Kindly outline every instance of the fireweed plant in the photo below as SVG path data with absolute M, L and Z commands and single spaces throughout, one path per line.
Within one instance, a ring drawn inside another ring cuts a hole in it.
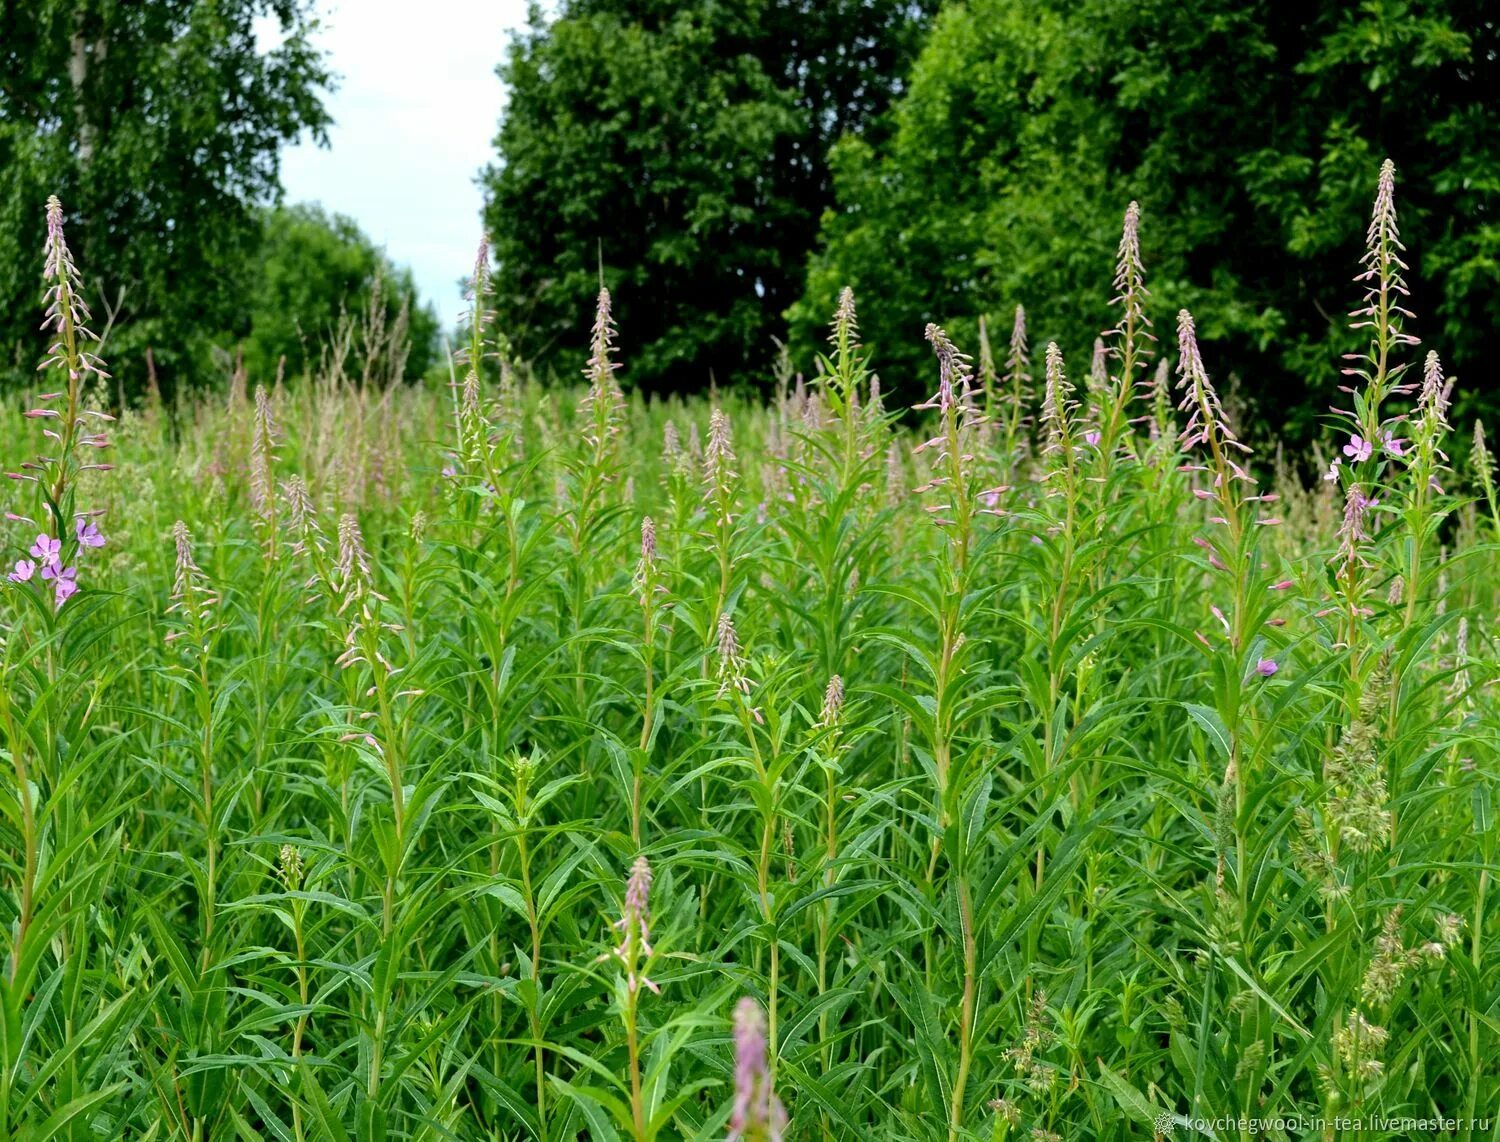
M 0 1137 L 41 1139 L 1053 1139 L 1337 1137 L 1339 1118 L 1363 1119 L 1362 1138 L 1409 1138 L 1400 1119 L 1445 1116 L 1464 1139 L 1491 1136 L 1497 1081 L 1495 617 L 1500 606 L 1494 462 L 1435 346 L 1417 345 L 1421 288 L 1403 264 L 1396 171 L 1379 170 L 1341 386 L 1314 457 L 1290 457 L 1217 380 L 1192 315 L 1159 312 L 1147 287 L 1151 217 L 1130 207 L 1117 250 L 1096 252 L 1113 319 L 1095 346 L 1030 341 L 1020 307 L 987 326 L 971 360 L 933 325 L 932 398 L 913 414 L 894 408 L 847 291 L 807 372 L 782 364 L 763 404 L 736 393 L 649 400 L 630 390 L 630 338 L 601 294 L 587 361 L 520 362 L 489 315 L 489 253 L 481 247 L 449 383 L 409 386 L 346 369 L 358 345 L 397 338 L 361 316 L 339 325 L 310 376 L 252 376 L 231 364 L 226 390 L 112 410 L 60 204 L 48 204 L 36 394 L 8 405 L 5 581 L 0 582 L 0 741 L 11 776 L 0 792 Z

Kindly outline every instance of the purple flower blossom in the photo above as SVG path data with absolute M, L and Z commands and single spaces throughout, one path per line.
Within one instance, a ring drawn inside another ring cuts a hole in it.
M 1221 446 L 1248 453 L 1250 449 L 1239 441 L 1232 430 L 1213 385 L 1206 371 L 1196 337 L 1195 322 L 1190 312 L 1183 308 L 1178 315 L 1178 389 L 1184 394 L 1178 408 L 1189 416 L 1180 438 L 1181 446 L 1188 448 L 1210 443 L 1216 435 Z
M 59 569 L 54 566 L 43 569 L 42 575 L 44 579 L 55 579 L 55 599 L 56 605 L 59 609 L 78 589 L 76 578 L 76 568 L 70 567 Z
M 1381 439 L 1382 446 L 1391 455 L 1398 458 L 1405 456 L 1404 446 L 1407 441 L 1403 438 L 1396 438 L 1391 430 L 1384 430 Z
M 1044 455 L 1063 454 L 1071 429 L 1071 419 L 1078 406 L 1072 398 L 1074 387 L 1067 379 L 1062 354 L 1055 342 L 1048 342 L 1045 355 L 1046 367 L 1041 420 L 1045 442 Z
M 1336 482 L 1339 477 L 1339 471 L 1343 461 L 1336 456 L 1332 461 L 1328 469 L 1322 477 L 1325 482 Z
M 1258 660 L 1255 669 L 1256 673 L 1263 677 L 1269 677 L 1275 675 L 1279 669 L 1278 665 L 1274 660 L 1266 658 L 1262 658 Z
M 76 537 L 81 547 L 98 548 L 104 546 L 105 538 L 95 524 L 79 517 L 75 522 Z
M 737 1003 L 734 1014 L 735 1074 L 735 1093 L 729 1124 L 729 1142 L 759 1138 L 780 1142 L 785 1128 L 785 1113 L 772 1088 L 767 1065 L 767 1038 L 765 1022 L 759 1004 L 747 995 Z
M 1366 530 L 1366 516 L 1370 508 L 1378 505 L 1378 500 L 1367 498 L 1358 485 L 1351 485 L 1347 493 L 1342 524 L 1339 533 L 1340 546 L 1337 558 L 1344 562 L 1346 570 L 1356 562 L 1364 563 L 1359 548 L 1370 538 Z
M 18 583 L 29 581 L 32 577 L 36 569 L 36 564 L 29 560 L 19 559 L 16 563 L 13 571 L 7 576 L 11 581 Z
M 1097 430 L 1089 430 L 1084 433 L 1084 438 L 1087 444 L 1091 446 L 1097 446 L 1101 438 L 1101 432 Z
M 640 973 L 640 960 L 653 954 L 649 931 L 649 895 L 653 874 L 646 856 L 640 855 L 635 860 L 628 878 L 622 917 L 612 925 L 621 931 L 622 943 L 612 951 L 624 966 L 628 988 L 633 994 L 642 983 L 656 994 L 661 994 L 658 985 Z
M 1373 453 L 1373 447 L 1371 443 L 1357 434 L 1352 434 L 1348 444 L 1343 446 L 1342 452 L 1355 463 L 1361 463 L 1369 459 Z
M 36 540 L 29 550 L 32 555 L 45 567 L 55 566 L 60 559 L 61 540 L 48 537 L 45 533 L 38 535 Z

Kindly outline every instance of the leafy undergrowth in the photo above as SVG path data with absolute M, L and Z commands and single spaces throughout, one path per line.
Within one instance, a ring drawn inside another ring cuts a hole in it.
M 383 388 L 346 376 L 335 344 L 318 376 L 122 412 L 116 425 L 90 411 L 103 384 L 55 204 L 48 260 L 50 388 L 7 433 L 13 569 L 1 600 L 4 924 L 0 1136 L 35 1138 L 955 1138 L 1333 1137 L 1339 1118 L 1366 1123 L 1362 1137 L 1409 1137 L 1401 1116 L 1478 1120 L 1495 1106 L 1497 967 L 1493 956 L 1496 508 L 1487 452 L 1450 471 L 1448 382 L 1403 329 L 1405 298 L 1389 167 L 1382 174 L 1354 323 L 1363 344 L 1330 422 L 1335 462 L 1313 488 L 1236 439 L 1184 312 L 1157 344 L 1130 210 L 1116 280 L 1119 318 L 1074 386 L 1057 346 L 1030 355 L 1020 313 L 1008 351 L 969 359 L 933 326 L 936 390 L 913 432 L 885 408 L 846 293 L 814 380 L 781 379 L 769 407 L 730 397 L 648 403 L 620 392 L 607 294 L 602 296 L 585 390 L 543 389 L 482 320 L 488 284 L 480 261 L 471 334 L 448 389 Z

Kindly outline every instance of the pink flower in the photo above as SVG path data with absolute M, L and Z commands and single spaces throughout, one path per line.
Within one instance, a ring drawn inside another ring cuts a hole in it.
M 18 583 L 29 581 L 32 577 L 36 569 L 36 564 L 29 560 L 19 559 L 16 563 L 13 571 L 7 576 L 11 581 Z
M 1356 434 L 1351 436 L 1349 443 L 1343 446 L 1342 451 L 1347 456 L 1355 463 L 1361 463 L 1369 459 L 1373 453 L 1373 447 L 1370 442 Z
M 1325 482 L 1334 482 L 1338 480 L 1339 476 L 1339 470 L 1342 463 L 1341 459 L 1335 457 L 1332 461 L 1329 468 L 1322 477 Z
M 734 1013 L 735 1089 L 729 1124 L 728 1138 L 734 1142 L 753 1138 L 781 1142 L 786 1126 L 785 1112 L 774 1092 L 767 1064 L 768 1042 L 765 1021 L 758 1003 L 748 996 L 739 1000 Z
M 1084 438 L 1087 444 L 1091 446 L 1097 446 L 1101 438 L 1101 433 L 1097 430 L 1089 430 L 1084 433 Z
M 649 931 L 649 894 L 653 875 L 646 857 L 640 854 L 635 860 L 628 880 L 622 917 L 612 925 L 622 932 L 622 943 L 612 951 L 624 966 L 627 985 L 633 994 L 641 983 L 657 994 L 661 994 L 658 985 L 640 973 L 640 959 L 653 955 Z
M 1395 457 L 1403 457 L 1405 453 L 1403 447 L 1406 442 L 1404 438 L 1396 438 L 1391 430 L 1386 430 L 1382 432 L 1381 442 L 1383 447 L 1389 454 Z
M 1262 658 L 1258 660 L 1255 669 L 1256 673 L 1264 677 L 1269 677 L 1277 673 L 1279 666 L 1273 659 Z
M 1283 591 L 1291 588 L 1294 584 L 1294 580 L 1288 579 L 1277 582 L 1267 589 L 1275 591 Z
M 76 581 L 76 568 L 70 567 L 59 569 L 54 566 L 43 569 L 42 575 L 44 579 L 51 578 L 55 579 L 55 597 L 56 605 L 59 609 L 78 589 Z
M 75 520 L 77 540 L 82 547 L 98 548 L 104 546 L 105 538 L 95 524 L 83 518 Z
M 35 542 L 29 550 L 31 554 L 45 567 L 53 566 L 57 564 L 60 558 L 61 540 L 53 539 L 45 534 L 39 534 Z

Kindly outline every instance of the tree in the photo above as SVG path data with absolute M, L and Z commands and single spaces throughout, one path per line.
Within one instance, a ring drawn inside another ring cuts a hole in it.
M 324 345 L 342 336 L 346 328 L 354 330 L 347 367 L 353 376 L 363 375 L 367 367 L 384 373 L 393 355 L 404 355 L 404 377 L 420 377 L 434 360 L 438 321 L 430 307 L 419 305 L 409 270 L 397 269 L 348 217 L 327 214 L 316 206 L 306 204 L 266 209 L 262 215 L 263 236 L 254 262 L 248 299 L 249 335 L 244 344 L 244 362 L 250 377 L 272 377 L 284 357 L 289 376 L 317 368 Z M 365 332 L 379 327 L 385 361 L 367 361 L 366 343 L 377 338 Z
M 886 381 L 902 384 L 928 369 L 919 334 L 928 319 L 957 324 L 972 344 L 978 315 L 1007 330 L 1012 306 L 1025 304 L 1035 337 L 1056 339 L 1085 369 L 1092 338 L 1107 325 L 1110 272 L 1124 207 L 1137 198 L 1143 209 L 1142 240 L 1158 321 L 1188 304 L 1219 375 L 1243 377 L 1249 398 L 1288 416 L 1293 434 L 1305 432 L 1335 394 L 1340 355 L 1357 346 L 1344 315 L 1359 291 L 1352 283 L 1378 167 L 1386 155 L 1396 160 L 1401 228 L 1409 249 L 1416 329 L 1460 375 L 1460 392 L 1489 387 L 1500 352 L 1500 127 L 1486 102 L 1500 86 L 1500 25 L 1477 3 L 1399 0 L 1288 5 L 1262 0 L 973 0 L 943 10 L 896 109 L 892 134 L 882 147 L 857 139 L 840 143 L 832 162 L 837 190 L 794 322 L 800 345 L 815 337 L 843 284 L 855 286 L 866 336 L 877 346 Z
M 677 389 L 764 375 L 785 310 L 801 293 L 805 262 L 832 191 L 825 155 L 835 137 L 869 131 L 887 105 L 916 49 L 929 0 L 691 0 L 569 0 L 550 24 L 534 8 L 530 28 L 515 38 L 501 73 L 511 93 L 496 143 L 499 161 L 485 174 L 501 324 L 521 354 L 536 359 L 549 349 L 581 358 L 601 273 L 613 292 L 626 346 L 626 380 L 649 389 Z
M 59 194 L 69 215 L 68 234 L 80 263 L 90 269 L 91 302 L 103 324 L 117 308 L 120 320 L 110 335 L 109 357 L 117 374 L 139 381 L 141 357 L 148 345 L 168 386 L 207 366 L 208 339 L 247 332 L 242 302 L 245 272 L 261 235 L 258 205 L 279 194 L 279 147 L 308 130 L 320 137 L 329 120 L 320 99 L 330 75 L 308 38 L 313 26 L 307 0 L 153 0 L 0 0 L 0 263 L 0 368 L 28 377 L 40 352 L 35 333 L 43 211 L 47 194 Z M 267 14 L 277 18 L 286 38 L 274 51 L 258 52 L 254 22 Z

